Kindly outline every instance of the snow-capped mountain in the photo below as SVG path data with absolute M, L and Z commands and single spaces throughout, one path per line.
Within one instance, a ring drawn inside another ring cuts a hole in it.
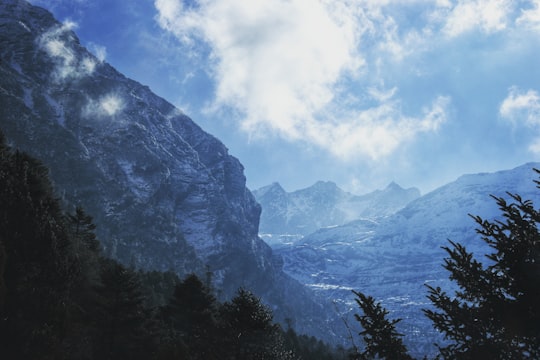
M 537 208 L 540 204 L 540 192 L 533 181 L 538 175 L 531 169 L 540 167 L 540 163 L 530 163 L 511 170 L 487 174 L 464 175 L 455 181 L 413 201 L 395 214 L 379 221 L 360 220 L 337 227 L 322 229 L 286 246 L 276 247 L 276 252 L 284 258 L 284 268 L 286 272 L 318 292 L 321 296 L 337 302 L 345 317 L 352 310 L 357 312 L 350 289 L 355 289 L 375 297 L 392 312 L 390 316 L 404 318 L 400 324 L 402 332 L 406 334 L 405 339 L 414 354 L 419 355 L 433 351 L 431 345 L 437 337 L 428 319 L 422 315 L 421 309 L 429 306 L 425 283 L 440 286 L 444 289 L 453 288 L 442 265 L 446 254 L 440 247 L 448 245 L 448 239 L 461 243 L 474 253 L 480 261 L 488 250 L 475 231 L 476 224 L 468 214 L 478 215 L 485 219 L 494 219 L 501 215 L 491 195 L 509 198 L 506 192 L 517 193 L 525 199 L 532 199 Z M 351 325 L 355 323 L 349 315 Z
M 342 190 L 333 182 L 324 182 L 320 181 L 307 188 L 287 193 L 277 182 L 252 192 L 262 207 L 259 231 L 269 243 L 274 243 L 288 239 L 296 239 L 322 228 L 341 225 L 351 221 L 363 218 L 378 219 L 394 213 L 411 201 L 419 197 L 420 193 L 417 188 L 405 189 L 394 183 L 389 184 L 384 190 L 380 190 L 361 196 L 354 195 Z
M 325 328 L 325 310 L 311 300 L 310 292 L 281 270 L 282 263 L 258 236 L 260 207 L 246 187 L 242 166 L 219 140 L 206 133 L 189 118 L 168 102 L 152 93 L 150 89 L 124 76 L 107 63 L 102 62 L 83 47 L 69 25 L 57 22 L 50 13 L 23 0 L 1 0 L 0 5 L 0 127 L 10 144 L 40 159 L 48 167 L 57 192 L 68 206 L 81 205 L 94 219 L 105 253 L 127 264 L 146 269 L 172 270 L 182 276 L 192 272 L 203 274 L 209 269 L 213 274 L 213 283 L 223 298 L 231 297 L 242 286 L 251 289 L 273 308 L 278 319 L 290 318 L 295 320 L 298 331 L 328 338 Z

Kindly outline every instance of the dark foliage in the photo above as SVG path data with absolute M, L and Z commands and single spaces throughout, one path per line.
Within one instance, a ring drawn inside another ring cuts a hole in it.
M 147 359 L 152 356 L 157 341 L 151 314 L 144 306 L 144 299 L 137 273 L 112 260 L 104 260 L 101 269 L 101 284 L 96 290 L 98 297 L 96 316 L 96 328 L 100 330 L 96 337 L 96 356 L 101 359 Z
M 407 350 L 401 339 L 403 335 L 396 332 L 395 325 L 402 319 L 387 320 L 388 311 L 379 303 L 375 303 L 374 297 L 367 296 L 360 292 L 352 291 L 356 296 L 355 300 L 364 313 L 361 315 L 355 314 L 355 318 L 360 323 L 364 330 L 359 333 L 363 338 L 365 346 L 364 351 L 354 357 L 360 359 L 371 359 L 406 360 L 413 359 L 407 354 Z
M 283 333 L 286 348 L 292 351 L 299 359 L 312 360 L 342 360 L 349 359 L 349 351 L 348 351 L 341 347 L 335 348 L 335 349 L 329 346 L 320 340 L 312 336 L 303 335 L 299 335 L 290 327 Z
M 3 305 L 0 320 L 0 352 L 22 358 L 61 358 L 72 350 L 69 329 L 73 323 L 77 323 L 81 311 L 73 296 L 74 291 L 84 280 L 79 260 L 74 254 L 71 241 L 58 200 L 53 196 L 52 187 L 47 177 L 48 171 L 41 163 L 23 153 L 12 152 L 3 142 L 0 146 L 0 197 L 2 204 L 0 211 L 0 243 L 3 248 L 2 281 Z
M 299 357 L 293 354 L 298 350 L 306 354 L 331 353 L 325 345 L 319 342 L 308 343 L 300 341 L 285 343 L 285 334 L 273 321 L 271 312 L 250 291 L 240 290 L 235 298 L 224 304 L 217 302 L 210 289 L 194 274 L 181 281 L 175 274 L 169 273 L 135 271 L 113 260 L 104 258 L 94 232 L 93 219 L 78 206 L 72 215 L 64 213 L 48 178 L 48 170 L 38 161 L 24 154 L 10 150 L 0 132 L 0 359 L 251 359 L 318 359 L 314 357 Z M 289 338 L 303 339 L 291 331 Z
M 487 257 L 486 265 L 477 260 L 463 245 L 450 241 L 450 246 L 442 248 L 450 255 L 444 261 L 444 268 L 450 272 L 450 279 L 456 283 L 459 289 L 450 296 L 440 288 L 427 285 L 429 292 L 428 296 L 436 310 L 425 309 L 424 313 L 433 323 L 435 329 L 443 333 L 448 342 L 444 345 L 438 345 L 439 353 L 437 358 L 452 359 L 540 359 L 540 234 L 538 227 L 540 220 L 540 212 L 534 208 L 531 201 L 522 199 L 519 195 L 508 193 L 510 204 L 504 198 L 492 196 L 502 212 L 501 220 L 488 221 L 476 216 L 472 216 L 478 225 L 477 232 L 492 251 Z M 364 329 L 361 333 L 365 343 L 365 350 L 357 356 L 361 359 L 383 358 L 388 359 L 410 359 L 394 326 L 401 320 L 386 320 L 387 311 L 371 297 L 355 291 L 356 300 L 364 315 L 355 315 Z M 535 182 L 540 189 L 540 182 Z
M 173 340 L 172 346 L 181 348 L 189 343 L 189 348 L 188 352 L 191 359 L 220 359 L 219 339 L 223 335 L 218 332 L 217 307 L 217 303 L 215 298 L 210 291 L 200 280 L 197 276 L 192 274 L 175 286 L 172 298 L 162 311 L 163 320 L 166 325 L 169 332 L 169 338 Z
M 540 235 L 538 228 L 540 213 L 535 210 L 531 201 L 523 200 L 519 195 L 509 194 L 513 202 L 509 203 L 502 198 L 494 197 L 503 215 L 502 220 L 491 222 L 476 216 L 472 217 L 480 227 L 476 230 L 493 251 L 488 256 L 487 266 L 481 263 L 462 245 L 452 242 L 450 247 L 444 247 L 449 256 L 445 261 L 444 267 L 450 272 L 450 278 L 456 282 L 459 288 L 452 297 L 441 289 L 428 286 L 430 299 L 437 310 L 425 310 L 426 315 L 432 320 L 436 329 L 442 332 L 452 343 L 440 347 L 441 357 L 448 359 L 464 359 L 479 358 L 502 359 L 540 358 Z
M 252 293 L 244 289 L 240 289 L 237 294 L 231 301 L 226 303 L 221 307 L 220 314 L 222 321 L 223 330 L 225 337 L 224 350 L 226 355 L 225 359 L 284 359 L 284 360 L 296 358 L 293 353 L 285 348 L 282 333 L 279 326 L 273 322 L 273 316 L 270 310 Z

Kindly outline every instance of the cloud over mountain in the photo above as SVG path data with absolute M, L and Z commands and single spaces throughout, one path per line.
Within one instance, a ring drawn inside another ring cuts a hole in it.
M 55 26 L 40 36 L 38 42 L 41 49 L 46 52 L 49 56 L 55 60 L 56 64 L 56 68 L 53 75 L 57 81 L 63 81 L 67 79 L 76 79 L 91 75 L 94 71 L 98 63 L 94 58 L 87 56 L 82 57 L 74 50 L 69 42 L 73 37 L 71 32 L 77 25 L 72 22 L 68 21 L 60 26 Z
M 540 95 L 536 90 L 530 89 L 526 91 L 522 91 L 516 87 L 510 87 L 508 96 L 503 101 L 500 106 L 500 115 L 505 119 L 511 121 L 514 125 L 519 127 L 524 126 L 535 133 L 535 137 L 529 146 L 529 150 L 534 153 L 540 154 Z
M 352 108 L 348 102 L 362 102 L 349 94 L 348 81 L 361 78 L 369 66 L 362 50 L 362 43 L 376 30 L 379 23 L 383 24 L 389 43 L 384 50 L 399 54 L 387 17 L 381 17 L 376 10 L 354 2 L 297 0 L 286 2 L 256 1 L 252 2 L 211 0 L 188 6 L 178 0 L 155 0 L 158 13 L 157 20 L 161 27 L 173 34 L 186 46 L 194 46 L 199 39 L 209 46 L 213 79 L 215 83 L 215 96 L 212 108 L 230 108 L 239 113 L 242 129 L 255 137 L 269 132 L 292 141 L 304 141 L 322 148 L 343 159 L 360 156 L 376 159 L 395 151 L 398 146 L 414 137 L 417 133 L 435 131 L 446 118 L 448 99 L 442 96 L 433 98 L 432 103 L 415 114 L 407 114 L 402 111 L 399 99 L 389 96 L 385 98 L 373 97 L 370 105 Z
M 537 60 L 540 56 L 540 0 L 256 0 L 248 2 L 216 0 L 158 0 L 139 2 L 106 1 L 30 0 L 54 10 L 60 20 L 77 22 L 82 44 L 94 52 L 98 70 L 104 59 L 171 101 L 208 131 L 222 136 L 227 145 L 244 163 L 250 187 L 259 187 L 271 180 L 278 180 L 287 188 L 301 188 L 322 177 L 343 184 L 358 184 L 347 190 L 369 191 L 383 186 L 391 180 L 428 190 L 465 172 L 490 171 L 538 159 L 533 145 L 538 128 L 528 122 L 525 109 L 511 110 L 513 120 L 499 111 L 505 98 L 512 99 L 509 88 L 516 87 L 516 99 L 530 90 L 538 92 Z M 73 70 L 87 71 L 80 60 L 71 61 L 68 54 L 56 57 L 59 69 Z M 51 53 L 63 54 L 61 43 L 50 43 Z M 95 103 L 106 94 L 94 94 L 90 97 Z

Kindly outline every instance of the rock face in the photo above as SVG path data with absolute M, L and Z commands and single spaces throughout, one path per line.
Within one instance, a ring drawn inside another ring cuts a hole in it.
M 487 261 L 482 255 L 490 250 L 475 232 L 476 224 L 467 214 L 478 215 L 485 219 L 492 220 L 500 217 L 500 212 L 490 195 L 509 198 L 506 192 L 517 193 L 524 199 L 531 199 L 537 209 L 540 205 L 540 192 L 533 181 L 538 177 L 532 168 L 540 168 L 540 163 L 529 163 L 514 169 L 490 174 L 464 175 L 457 180 L 415 200 L 393 215 L 379 220 L 357 220 L 342 226 L 321 229 L 298 240 L 275 247 L 275 252 L 284 257 L 284 268 L 287 273 L 316 291 L 322 298 L 337 299 L 344 316 L 353 324 L 351 311 L 356 312 L 357 308 L 350 293 L 351 288 L 376 297 L 390 312 L 390 317 L 402 318 L 399 329 L 413 354 L 417 358 L 436 353 L 432 343 L 441 340 L 433 330 L 431 323 L 422 313 L 421 309 L 430 306 L 424 284 L 429 283 L 447 290 L 454 288 L 442 266 L 446 254 L 440 247 L 449 245 L 447 239 L 462 243 L 482 262 Z
M 246 186 L 242 166 L 219 140 L 203 131 L 190 119 L 169 103 L 153 94 L 149 88 L 125 77 L 108 64 L 101 62 L 81 45 L 68 24 L 60 24 L 46 10 L 33 6 L 22 0 L 3 0 L 0 4 L 0 127 L 10 144 L 42 160 L 50 169 L 57 192 L 69 206 L 81 205 L 94 218 L 105 253 L 125 263 L 146 269 L 173 270 L 181 276 L 194 272 L 203 275 L 209 269 L 213 275 L 213 284 L 222 298 L 231 297 L 241 285 L 252 290 L 274 308 L 277 319 L 294 318 L 299 331 L 322 336 L 325 311 L 311 301 L 311 295 L 299 283 L 283 273 L 279 259 L 272 255 L 272 250 L 258 236 L 260 207 Z

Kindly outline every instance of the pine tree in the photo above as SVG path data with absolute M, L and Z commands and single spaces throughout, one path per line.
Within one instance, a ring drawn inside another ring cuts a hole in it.
M 96 341 L 94 345 L 96 358 L 103 359 L 149 359 L 155 351 L 155 336 L 153 332 L 154 326 L 150 312 L 144 307 L 144 298 L 136 273 L 113 260 L 103 260 L 101 276 L 101 285 L 96 289 L 99 296 L 98 310 L 96 314 L 95 325 L 98 332 L 95 336 Z
M 285 343 L 278 324 L 273 323 L 273 316 L 271 311 L 252 293 L 244 289 L 239 289 L 236 296 L 229 302 L 224 304 L 221 311 L 223 327 L 222 331 L 226 338 L 223 350 L 228 355 L 224 358 L 231 359 L 245 360 L 258 359 L 272 359 L 281 360 L 294 359 L 295 357 L 292 351 L 286 349 Z
M 67 229 L 70 235 L 72 256 L 79 262 L 82 275 L 85 280 L 83 283 L 78 284 L 77 294 L 79 297 L 78 301 L 82 303 L 92 301 L 94 290 L 100 281 L 101 256 L 101 249 L 100 244 L 95 234 L 96 225 L 93 222 L 92 217 L 86 214 L 82 207 L 77 206 L 74 214 L 68 214 L 64 217 Z M 85 305 L 91 306 L 90 303 Z
M 69 214 L 66 219 L 74 239 L 78 242 L 77 246 L 79 247 L 78 251 L 87 250 L 99 255 L 100 249 L 100 245 L 95 234 L 96 225 L 94 224 L 91 216 L 87 215 L 82 207 L 77 206 L 73 215 Z
M 355 300 L 363 312 L 363 315 L 355 314 L 355 318 L 360 323 L 364 330 L 359 333 L 363 338 L 365 345 L 364 351 L 359 355 L 358 359 L 372 359 L 405 360 L 413 359 L 407 354 L 407 350 L 401 339 L 403 335 L 398 333 L 394 326 L 401 321 L 401 319 L 387 320 L 388 310 L 382 307 L 381 302 L 375 303 L 374 297 L 363 295 L 365 294 L 352 290 L 357 297 Z
M 508 203 L 505 199 L 493 196 L 502 213 L 502 220 L 488 221 L 476 216 L 472 216 L 479 226 L 477 232 L 492 251 L 487 257 L 485 266 L 460 244 L 450 241 L 451 246 L 444 248 L 449 256 L 445 261 L 444 267 L 450 272 L 450 279 L 456 282 L 460 289 L 450 296 L 440 288 L 428 286 L 430 299 L 436 310 L 423 310 L 432 321 L 435 328 L 443 333 L 450 343 L 444 346 L 439 346 L 441 356 L 446 359 L 471 359 L 475 358 L 504 359 L 540 358 L 540 235 L 538 228 L 540 213 L 535 210 L 531 201 L 523 199 L 518 195 L 508 193 L 512 202 Z
M 189 347 L 190 359 L 222 359 L 222 353 L 218 345 L 218 341 L 220 334 L 218 334 L 217 313 L 217 305 L 216 300 L 208 287 L 206 287 L 196 275 L 192 274 L 176 285 L 171 299 L 168 305 L 164 307 L 162 313 L 163 321 L 170 328 L 169 342 L 168 346 L 177 352 L 182 353 L 186 352 L 186 347 Z
M 27 358 L 62 358 L 64 343 L 69 334 L 71 324 L 69 314 L 76 306 L 73 299 L 73 290 L 81 280 L 81 272 L 77 260 L 73 257 L 69 235 L 66 231 L 59 202 L 53 195 L 52 186 L 48 178 L 48 170 L 38 161 L 23 153 L 12 151 L 1 141 L 0 149 L 0 241 L 5 252 L 3 275 L 3 286 L 5 291 L 0 317 L 0 353 L 22 359 Z

